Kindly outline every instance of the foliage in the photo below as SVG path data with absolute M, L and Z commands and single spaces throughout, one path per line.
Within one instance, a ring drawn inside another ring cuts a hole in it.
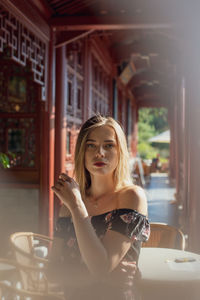
M 2 167 L 6 169 L 6 168 L 10 168 L 10 167 L 15 165 L 16 163 L 16 156 L 15 154 L 10 152 L 6 154 L 1 152 L 0 153 L 0 167 Z
M 156 155 L 158 151 L 156 151 L 156 149 L 149 144 L 145 142 L 142 142 L 138 144 L 138 151 L 139 153 L 141 158 L 144 159 L 151 159 L 156 156 Z
M 1 153 L 0 151 L 0 165 L 4 168 L 10 168 L 10 160 L 8 156 L 4 153 Z
M 155 130 L 156 134 L 157 134 L 164 131 L 168 129 L 168 110 L 165 108 L 143 108 L 139 110 L 139 122 L 142 123 L 146 123 L 153 127 Z
M 138 151 L 142 159 L 151 159 L 156 156 L 157 153 L 164 154 L 164 156 L 168 156 L 168 148 L 164 153 L 163 149 L 163 145 L 156 144 L 156 146 L 149 143 L 148 140 L 152 137 L 168 129 L 169 125 L 168 124 L 168 110 L 165 108 L 143 108 L 139 110 L 138 135 L 139 137 L 138 146 Z

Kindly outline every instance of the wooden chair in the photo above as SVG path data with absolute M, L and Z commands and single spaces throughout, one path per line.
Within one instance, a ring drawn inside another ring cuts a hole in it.
M 15 261 L 7 260 L 9 259 L 0 258 L 0 280 L 1 282 L 4 281 L 8 282 L 13 285 L 16 285 L 20 280 L 20 276 L 19 272 L 18 265 Z
M 24 289 L 29 291 L 46 292 L 51 291 L 55 286 L 49 284 L 46 275 L 47 266 L 48 262 L 48 251 L 52 244 L 52 239 L 46 236 L 30 232 L 17 232 L 12 234 L 11 234 L 10 238 L 11 246 L 14 256 L 16 260 L 19 265 L 23 266 L 23 268 L 20 268 L 20 272 Z M 40 257 L 44 255 L 46 257 Z
M 12 286 L 7 283 L 3 282 L 0 282 L 0 299 L 9 300 L 13 299 L 28 300 L 26 299 L 33 300 L 62 300 L 66 299 L 62 296 L 49 293 L 44 293 L 29 291 L 25 290 L 21 288 L 17 288 Z
M 148 241 L 142 244 L 142 247 L 154 247 L 167 248 L 171 248 L 183 250 L 185 249 L 185 237 L 182 231 L 179 229 L 175 227 L 169 225 L 165 223 L 152 222 L 151 224 L 150 222 L 150 237 Z
M 52 292 L 46 291 L 40 292 L 27 290 L 23 288 L 23 281 L 21 275 L 22 269 L 24 273 L 28 273 L 32 272 L 32 268 L 18 264 L 16 261 L 12 261 L 7 259 L 0 259 L 0 299 L 8 300 L 15 299 L 20 299 L 20 300 L 24 299 L 28 300 L 32 299 L 36 300 L 43 299 L 54 300 L 52 299 L 59 300 L 64 300 L 63 295 Z

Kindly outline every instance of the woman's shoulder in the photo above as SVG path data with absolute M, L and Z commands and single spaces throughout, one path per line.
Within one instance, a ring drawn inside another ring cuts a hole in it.
M 145 191 L 140 187 L 136 185 L 131 185 L 125 187 L 118 192 L 118 204 L 119 208 L 127 208 L 135 210 L 144 215 L 147 215 L 147 201 Z

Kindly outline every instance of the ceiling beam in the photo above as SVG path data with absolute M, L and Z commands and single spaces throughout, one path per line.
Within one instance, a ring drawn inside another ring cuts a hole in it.
M 74 32 L 64 32 L 64 35 L 63 33 L 60 41 L 56 43 L 55 48 L 57 48 L 61 47 L 65 45 L 69 45 L 69 44 L 81 39 L 87 36 L 93 32 L 94 30 L 91 29 L 91 30 L 85 32 L 81 31 L 77 32 L 73 31 Z
M 151 69 L 153 68 L 149 68 L 142 72 L 138 73 L 137 74 L 133 76 L 128 85 L 129 85 L 130 88 L 133 89 L 136 87 L 141 86 L 143 81 L 151 82 L 152 83 L 156 84 L 156 82 L 161 84 L 162 85 L 164 83 L 169 84 L 172 80 L 172 76 L 168 77 L 165 73 L 157 72 L 158 71 Z
M 139 87 L 135 88 L 132 90 L 135 97 L 139 97 L 144 95 L 147 94 L 152 94 L 157 95 L 155 94 L 164 95 L 170 95 L 170 91 L 168 86 L 154 85 L 153 85 L 144 84 Z
M 131 56 L 131 55 L 135 55 L 139 54 L 144 55 L 151 55 L 149 54 L 156 55 L 162 55 L 162 57 L 168 58 L 173 56 L 177 56 L 178 54 L 178 48 L 176 44 L 171 45 L 170 41 L 167 41 L 163 42 L 158 40 L 150 39 L 146 39 L 148 40 L 144 40 L 138 41 L 128 45 L 121 44 L 117 45 L 116 44 L 112 46 L 111 50 L 112 56 L 113 56 L 115 61 L 118 62 L 125 60 Z
M 45 0 L 29 0 L 29 2 L 32 2 L 37 8 L 43 16 L 47 19 L 48 19 L 52 16 L 54 12 L 53 9 L 51 9 L 49 5 L 48 6 Z
M 78 30 L 88 30 L 92 29 L 99 30 L 110 30 L 145 29 L 159 29 L 172 28 L 173 26 L 172 22 L 163 19 L 163 16 L 158 15 L 156 16 L 136 16 L 138 17 L 127 15 L 124 16 L 120 15 L 113 16 L 109 15 L 104 16 L 75 16 L 53 17 L 49 20 L 49 24 L 52 26 L 55 31 Z
M 169 106 L 169 102 L 165 99 L 163 99 L 158 96 L 149 96 L 151 97 L 146 96 L 146 97 L 140 99 L 136 99 L 136 103 L 138 108 L 147 107 L 154 107 L 152 108 L 158 107 L 156 108 L 164 107 L 168 108 Z

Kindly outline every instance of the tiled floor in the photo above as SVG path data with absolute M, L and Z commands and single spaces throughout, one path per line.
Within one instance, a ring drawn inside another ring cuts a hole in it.
M 149 221 L 152 222 L 164 222 L 174 226 L 178 226 L 178 212 L 177 207 L 175 203 L 173 203 L 175 191 L 175 189 L 172 185 L 171 187 L 167 174 L 159 173 L 152 173 L 151 175 L 151 179 L 149 183 L 145 188 L 147 196 L 148 204 L 148 209 Z

